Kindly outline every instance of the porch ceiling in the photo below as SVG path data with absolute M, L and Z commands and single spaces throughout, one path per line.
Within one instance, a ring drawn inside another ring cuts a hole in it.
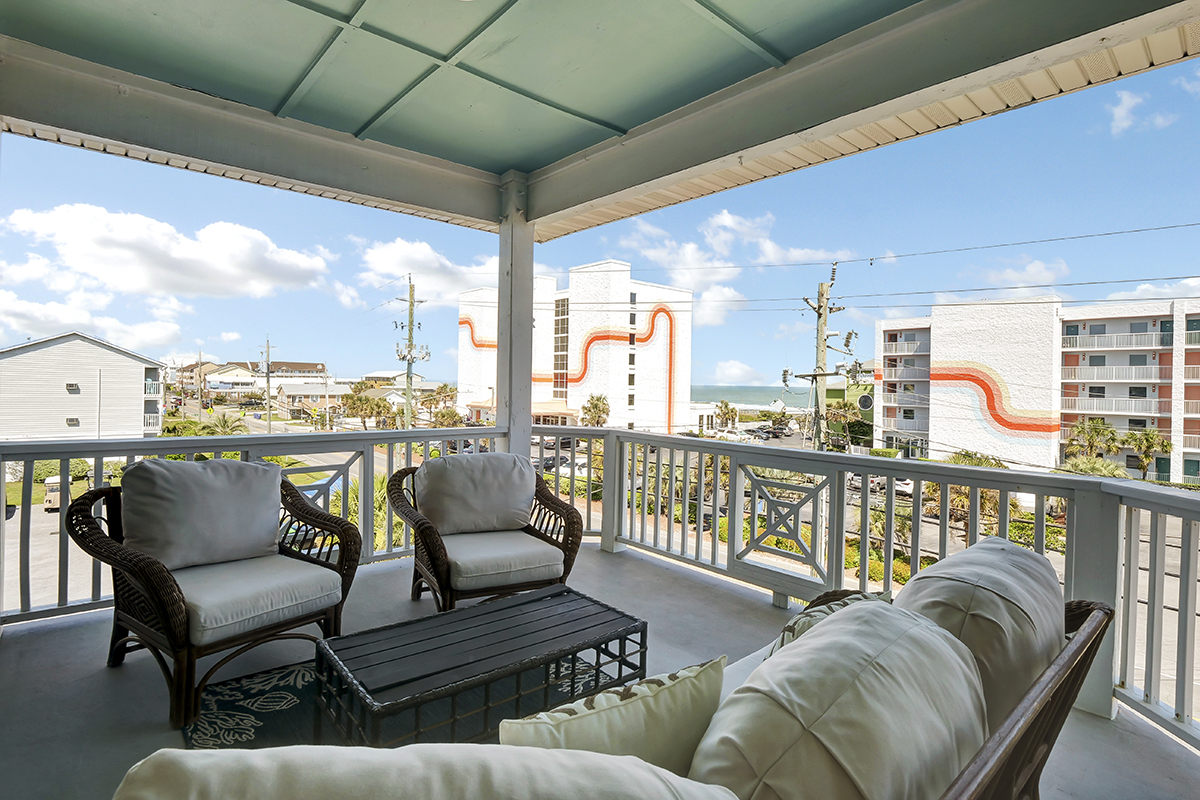
M 500 176 L 511 170 L 530 174 L 527 209 L 541 241 L 991 114 L 1200 53 L 1200 3 L 1153 0 L 829 0 L 800 4 L 786 0 L 475 0 L 211 0 L 202 4 L 179 0 L 60 0 L 7 3 L 0 10 L 0 129 L 491 230 L 498 229 Z

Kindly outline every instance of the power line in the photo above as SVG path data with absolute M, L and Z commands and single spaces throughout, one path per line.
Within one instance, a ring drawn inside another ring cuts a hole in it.
M 1186 280 L 1200 277 L 1196 275 L 1185 275 L 1148 278 L 1139 278 L 1036 284 L 1002 287 L 998 286 L 962 289 L 924 290 L 900 292 L 885 292 L 838 296 L 838 300 L 858 298 L 912 296 L 928 294 L 950 294 L 992 291 L 1010 291 L 1020 289 L 1051 288 L 1084 286 L 1107 285 L 1131 283 L 1146 283 L 1158 281 Z

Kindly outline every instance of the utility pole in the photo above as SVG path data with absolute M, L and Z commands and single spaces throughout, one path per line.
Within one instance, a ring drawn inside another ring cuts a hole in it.
M 830 314 L 843 310 L 844 307 L 829 307 L 830 290 L 836 278 L 836 262 L 832 268 L 830 281 L 819 283 L 816 304 L 807 298 L 803 299 L 817 315 L 816 334 L 816 362 L 813 377 L 816 405 L 814 417 L 814 449 L 825 450 L 825 430 L 826 398 L 828 318 Z
M 197 415 L 197 421 L 200 422 L 202 418 L 203 405 L 202 362 L 202 349 L 198 347 L 196 366 L 194 375 L 197 388 L 197 402 L 198 406 Z
M 422 345 L 418 350 L 414 345 L 414 332 L 415 326 L 414 319 L 416 306 L 422 301 L 415 300 L 415 288 L 410 275 L 408 286 L 407 342 L 403 352 L 397 343 L 397 359 L 406 363 L 405 418 L 405 428 L 410 430 L 413 426 L 413 362 L 418 361 L 426 361 L 431 357 L 427 346 Z
M 271 390 L 270 372 L 271 358 L 270 352 L 271 348 L 268 335 L 266 339 L 265 352 L 265 359 L 262 363 L 262 368 L 264 369 L 266 381 L 266 393 L 267 433 L 272 434 L 272 413 Z

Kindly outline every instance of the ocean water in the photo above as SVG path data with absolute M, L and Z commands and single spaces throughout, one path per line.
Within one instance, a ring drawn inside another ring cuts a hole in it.
M 724 400 L 736 405 L 765 407 L 777 400 L 782 399 L 787 407 L 805 407 L 809 405 L 810 387 L 794 387 L 787 389 L 781 386 L 691 385 L 691 402 L 717 402 Z

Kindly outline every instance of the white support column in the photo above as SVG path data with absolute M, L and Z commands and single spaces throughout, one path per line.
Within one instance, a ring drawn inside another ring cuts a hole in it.
M 1173 321 L 1171 383 L 1171 423 L 1170 434 L 1173 445 L 1170 457 L 1170 481 L 1175 482 L 1183 482 L 1183 449 L 1185 393 L 1186 331 L 1186 310 L 1184 301 L 1176 300 L 1171 305 Z
M 618 540 L 625 505 L 624 501 L 626 490 L 624 478 L 625 466 L 623 455 L 624 446 L 619 442 L 615 431 L 607 431 L 604 436 L 603 471 L 603 490 L 604 506 L 601 523 L 601 549 L 607 552 L 620 552 L 627 548 L 625 543 Z
M 501 211 L 499 263 L 496 398 L 496 423 L 508 429 L 507 443 L 503 449 L 523 455 L 527 454 L 531 435 L 533 303 L 533 263 L 534 225 L 526 220 L 527 180 L 523 173 L 509 171 L 501 177 Z
M 1116 620 L 1120 619 L 1119 604 L 1122 569 L 1122 530 L 1119 498 L 1115 495 L 1104 492 L 1097 488 L 1077 491 L 1074 500 L 1072 529 L 1068 531 L 1067 552 L 1067 598 L 1104 602 L 1117 610 Z M 1115 621 L 1107 632 L 1074 706 L 1110 719 L 1115 716 L 1116 653 L 1114 644 L 1117 634 Z

